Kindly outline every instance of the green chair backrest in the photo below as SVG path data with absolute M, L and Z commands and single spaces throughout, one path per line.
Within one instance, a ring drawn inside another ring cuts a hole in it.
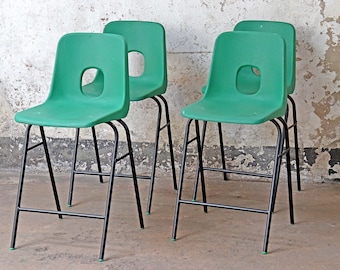
M 234 31 L 250 31 L 265 32 L 276 33 L 280 35 L 284 39 L 285 43 L 286 52 L 285 56 L 286 62 L 286 68 L 287 90 L 288 94 L 292 94 L 295 88 L 296 64 L 296 35 L 294 26 L 292 24 L 284 22 L 272 21 L 249 20 L 239 22 L 234 28 Z M 252 74 L 252 79 L 255 85 L 258 83 L 259 76 L 256 76 L 256 74 Z
M 162 25 L 156 22 L 136 21 L 114 21 L 107 24 L 104 29 L 104 33 L 111 33 L 121 35 L 127 40 L 128 52 L 137 52 L 143 55 L 144 59 L 144 71 L 140 76 L 136 77 L 130 76 L 130 85 L 132 92 L 135 84 L 149 84 L 160 89 L 158 94 L 162 94 L 166 91 L 167 83 L 167 73 L 166 52 L 165 31 Z
M 285 84 L 285 43 L 280 34 L 242 31 L 236 31 L 234 32 L 225 32 L 219 35 L 215 43 L 211 67 L 206 88 L 203 99 L 208 99 L 212 101 L 228 100 L 228 103 L 237 104 L 242 104 L 243 109 L 245 104 L 251 104 L 252 107 L 257 106 L 276 112 L 271 116 L 276 117 L 282 116 L 286 110 L 286 104 L 287 94 Z M 242 76 L 242 71 L 250 67 L 256 67 L 261 74 L 259 88 L 250 93 L 242 88 L 240 90 L 237 80 L 238 76 Z M 251 114 L 253 112 L 246 112 Z
M 123 37 L 117 35 L 93 33 L 71 33 L 63 36 L 59 41 L 57 51 L 52 82 L 50 92 L 46 102 L 71 102 L 76 106 L 107 108 L 108 110 L 108 120 L 110 112 L 117 114 L 117 111 L 123 118 L 127 115 L 130 103 L 129 92 L 128 66 L 126 42 Z M 97 69 L 103 78 L 101 91 L 100 95 L 92 96 L 83 92 L 82 79 L 85 72 L 90 69 Z

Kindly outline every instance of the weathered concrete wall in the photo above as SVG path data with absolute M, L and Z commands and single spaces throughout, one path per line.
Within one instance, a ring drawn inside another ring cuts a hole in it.
M 297 32 L 297 81 L 294 96 L 298 109 L 301 158 L 304 159 L 302 177 L 309 181 L 319 181 L 340 178 L 340 118 L 339 114 L 340 84 L 340 5 L 338 0 L 275 0 L 209 1 L 137 0 L 111 1 L 105 0 L 79 1 L 59 0 L 61 1 L 3 0 L 0 3 L 0 92 L 0 159 L 2 168 L 17 167 L 24 127 L 13 122 L 13 117 L 16 112 L 44 101 L 48 93 L 57 41 L 64 34 L 70 32 L 101 32 L 105 24 L 112 20 L 144 20 L 157 21 L 163 24 L 167 33 L 168 65 L 169 88 L 166 94 L 171 110 L 173 135 L 176 147 L 177 166 L 180 162 L 180 150 L 183 138 L 185 121 L 181 118 L 180 111 L 182 107 L 200 98 L 201 86 L 205 84 L 209 67 L 214 40 L 220 32 L 232 30 L 237 21 L 248 19 L 258 19 L 286 21 L 295 25 Z M 266 170 L 270 164 L 261 161 L 267 159 L 267 151 L 275 142 L 275 130 L 269 124 L 262 127 L 224 126 L 225 141 L 229 152 L 237 155 L 227 159 L 230 166 L 252 165 L 254 170 Z M 144 123 L 145 115 L 151 118 L 155 112 L 153 101 L 132 104 L 127 121 L 132 131 L 133 139 L 141 155 L 139 165 L 140 169 L 147 168 L 148 151 L 143 152 L 153 139 L 153 121 Z M 217 139 L 211 131 L 207 136 L 208 150 L 207 160 L 211 163 L 218 162 Z M 60 138 L 72 138 L 74 133 L 63 129 L 48 129 L 47 134 L 57 143 Z M 69 156 L 66 152 L 55 161 L 61 169 L 69 167 Z M 100 135 L 103 145 L 110 137 L 107 130 Z M 162 136 L 161 151 L 166 152 L 165 140 Z M 81 138 L 88 139 L 90 134 L 85 132 Z M 249 149 L 250 154 L 242 153 Z

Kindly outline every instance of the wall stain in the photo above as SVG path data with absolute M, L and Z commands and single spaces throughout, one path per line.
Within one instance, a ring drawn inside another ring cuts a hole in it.
M 320 0 L 320 13 L 323 18 L 325 17 L 325 13 L 324 15 L 325 11 L 326 5 L 324 0 Z
M 225 0 L 222 2 L 220 2 L 221 8 L 220 10 L 222 11 L 220 12 L 224 12 L 224 8 L 227 3 L 227 1 Z
M 335 83 L 340 80 L 340 60 L 338 56 L 340 55 L 340 42 L 336 41 L 335 40 L 340 36 L 338 36 L 332 31 L 333 27 L 328 27 L 327 29 L 327 33 L 328 39 L 326 43 L 327 44 L 328 48 L 325 53 L 325 58 L 320 61 L 324 69 L 322 72 L 326 73 L 327 71 L 330 72 L 335 72 L 336 75 L 334 81 L 333 79 L 333 83 Z M 325 14 L 326 5 L 324 0 L 320 0 L 320 13 L 323 19 L 320 23 L 321 25 L 328 24 L 332 22 L 334 22 L 338 24 L 340 23 L 340 15 L 336 18 L 330 17 L 326 17 Z
M 311 165 L 315 164 L 318 154 L 316 150 L 317 150 L 316 148 L 312 148 L 308 147 L 310 148 L 305 148 L 304 151 L 305 161 L 309 166 L 313 166 Z
M 307 81 L 313 77 L 315 77 L 315 76 L 312 72 L 308 71 L 306 71 L 306 73 L 303 77 L 305 81 Z
M 340 121 L 340 115 L 334 116 L 330 115 L 332 111 L 331 110 L 333 106 L 340 108 L 340 92 L 335 92 L 330 94 L 317 103 L 312 102 L 312 106 L 314 109 L 314 113 L 319 117 L 320 121 L 320 128 L 316 129 L 316 133 L 312 137 L 317 140 L 316 146 L 322 147 L 323 143 L 322 140 L 329 139 L 333 142 L 330 144 L 335 146 L 333 147 L 339 147 L 339 143 L 340 139 L 337 133 L 338 133 L 337 129 L 339 125 Z M 324 92 L 329 94 L 329 91 Z
M 319 119 L 320 123 L 313 134 L 309 136 L 314 143 L 313 147 L 304 149 L 305 166 L 310 169 L 313 175 L 322 177 L 321 171 L 327 172 L 329 179 L 336 180 L 340 180 L 340 141 L 339 130 L 340 116 L 338 112 L 340 107 L 340 60 L 338 56 L 340 55 L 340 46 L 339 37 L 335 31 L 335 24 L 340 24 L 340 16 L 334 17 L 327 16 L 327 6 L 325 0 L 319 1 L 320 13 L 322 17 L 320 24 L 325 30 L 319 34 L 326 34 L 325 48 L 323 57 L 318 57 L 318 62 L 316 66 L 320 69 L 322 74 L 326 74 L 330 76 L 330 80 L 321 87 L 323 97 L 316 102 L 311 102 L 314 113 Z M 308 71 L 303 76 L 305 81 L 310 80 L 315 75 Z M 306 43 L 306 50 L 313 54 L 313 47 Z M 311 100 L 315 98 L 313 96 Z
M 330 157 L 328 162 L 329 166 L 328 173 L 329 176 L 333 176 L 336 177 L 332 180 L 340 180 L 340 171 L 338 171 L 336 170 L 340 168 L 340 150 L 339 148 L 335 149 L 331 149 L 326 148 L 322 149 L 322 152 L 326 152 L 328 153 Z
M 340 148 L 331 149 L 329 148 L 320 148 L 322 149 L 314 148 L 305 148 L 304 151 L 304 158 L 305 164 L 309 167 L 311 171 L 315 171 L 320 168 L 317 167 L 324 166 L 322 165 L 327 164 L 328 170 L 329 180 L 335 181 L 339 181 L 340 179 Z
M 325 58 L 325 62 L 324 66 L 327 71 L 335 72 L 336 74 L 334 81 L 333 79 L 333 84 L 340 80 L 340 60 L 338 56 L 340 55 L 340 43 L 334 41 L 335 38 L 331 28 L 327 28 L 327 34 L 329 38 L 329 39 L 326 44 L 329 46 L 327 52 L 326 50 Z

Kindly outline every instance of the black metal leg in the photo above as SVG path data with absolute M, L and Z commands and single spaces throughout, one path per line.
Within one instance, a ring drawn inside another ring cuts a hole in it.
M 111 203 L 113 186 L 114 180 L 115 168 L 117 157 L 118 144 L 119 140 L 117 128 L 110 122 L 106 123 L 113 129 L 115 135 L 115 139 L 112 154 L 112 160 L 111 169 L 108 186 L 106 205 L 105 209 L 104 220 L 102 236 L 100 251 L 99 257 L 99 261 L 103 261 L 106 242 L 107 233 L 109 218 Z
M 202 196 L 203 203 L 205 203 L 207 202 L 206 195 L 205 183 L 203 165 L 203 148 L 201 143 L 200 140 L 199 124 L 198 120 L 195 120 L 196 137 L 197 143 L 197 150 L 199 169 L 201 178 L 201 182 Z M 207 213 L 207 205 L 204 205 L 203 208 L 204 208 L 204 212 Z
M 102 172 L 101 167 L 99 152 L 98 147 L 97 139 L 96 134 L 95 127 L 93 127 L 91 128 L 92 132 L 93 139 L 95 152 L 97 165 L 98 171 L 100 173 L 101 173 Z M 101 174 L 99 174 L 99 179 L 100 183 L 103 183 L 103 176 Z
M 284 144 L 284 135 L 279 126 L 278 122 L 273 120 L 272 122 L 274 123 L 277 128 L 279 128 L 279 132 L 276 145 L 277 145 L 276 150 L 274 156 L 274 160 L 273 177 L 271 178 L 275 179 L 279 179 L 281 168 L 282 159 L 283 153 L 282 155 Z M 276 199 L 277 193 L 277 188 L 279 187 L 274 187 L 273 202 L 271 211 L 274 212 L 274 207 Z M 273 183 L 277 185 L 278 185 L 278 181 L 276 182 Z M 278 161 L 276 161 L 276 158 L 278 158 Z
M 200 171 L 199 163 L 198 162 L 196 169 L 195 180 L 193 192 L 192 201 L 196 201 L 197 194 L 198 184 L 199 179 Z M 204 121 L 203 124 L 201 136 L 201 148 L 203 152 L 205 136 L 207 124 L 207 121 Z
M 283 143 L 280 150 L 279 151 L 281 160 L 284 154 L 286 157 L 287 181 L 288 189 L 288 196 L 290 215 L 290 220 L 291 224 L 294 224 L 294 218 L 293 203 L 292 186 L 291 175 L 290 156 L 289 135 L 286 119 L 284 121 L 282 118 L 278 118 L 279 122 L 281 122 L 282 126 L 282 130 Z M 276 178 L 279 178 L 280 171 L 280 167 L 275 170 L 277 174 Z M 274 198 L 274 202 L 276 198 L 277 188 L 275 189 Z M 285 145 L 285 151 L 284 148 L 284 143 Z M 271 210 L 274 211 L 274 208 Z
M 274 166 L 273 170 L 271 187 L 268 207 L 266 224 L 264 241 L 263 248 L 263 254 L 267 254 L 270 230 L 272 216 L 275 203 L 275 199 L 277 191 L 279 176 L 279 172 L 281 164 L 282 156 L 282 152 L 284 140 L 284 137 L 281 130 L 280 126 L 275 119 L 270 121 L 276 126 L 278 134 L 277 146 L 276 147 Z
M 21 206 L 22 192 L 23 188 L 23 184 L 25 172 L 26 163 L 28 150 L 29 138 L 30 128 L 31 130 L 32 125 L 28 125 L 26 129 L 25 139 L 24 146 L 22 161 L 21 165 L 19 181 L 18 188 L 16 204 L 14 218 L 12 234 L 11 242 L 10 247 L 13 251 L 15 249 L 15 245 L 17 232 L 18 223 L 20 210 L 19 209 Z
M 157 103 L 158 107 L 158 112 L 156 130 L 155 141 L 153 157 L 153 162 L 151 172 L 149 191 L 146 214 L 150 214 L 151 212 L 151 207 L 153 195 L 154 184 L 156 169 L 158 150 L 159 138 L 161 129 L 162 109 L 161 105 L 159 101 L 156 97 L 152 97 L 153 100 Z
M 182 192 L 184 176 L 186 158 L 188 145 L 190 143 L 188 140 L 189 135 L 190 131 L 190 125 L 192 121 L 192 118 L 187 121 L 184 139 L 183 147 L 183 151 L 181 164 L 179 180 L 178 186 L 176 203 L 175 210 L 173 226 L 172 235 L 172 240 L 175 241 L 176 239 L 177 232 L 178 222 L 180 207 L 180 201 L 182 196 Z
M 43 147 L 45 152 L 46 160 L 48 167 L 49 174 L 55 200 L 57 210 L 60 211 L 61 211 L 60 203 L 59 200 L 57 190 L 53 173 L 52 167 L 48 150 L 47 145 L 46 139 L 43 127 L 41 126 L 40 125 L 40 129 L 43 145 Z M 60 214 L 58 215 L 61 220 L 62 216 L 62 215 Z
M 130 158 L 130 162 L 132 173 L 133 182 L 134 186 L 135 194 L 137 204 L 137 208 L 139 217 L 140 226 L 143 230 L 144 226 L 142 211 L 138 186 L 137 177 L 134 160 L 130 133 L 128 127 L 124 121 L 121 120 L 117 121 L 124 127 L 126 134 L 127 143 L 129 156 Z
M 109 178 L 107 198 L 105 213 L 104 217 L 104 221 L 101 245 L 99 257 L 99 261 L 103 261 L 106 242 L 107 233 L 110 211 L 112 196 L 113 186 L 115 174 L 115 167 L 117 162 L 123 158 L 129 155 L 131 164 L 133 179 L 134 186 L 136 198 L 139 217 L 140 227 L 144 229 L 144 226 L 141 206 L 137 180 L 134 161 L 133 156 L 133 150 L 132 150 L 130 134 L 127 125 L 121 120 L 117 120 L 125 129 L 128 147 L 128 153 L 117 159 L 118 141 L 119 143 L 118 131 L 115 125 L 110 122 L 106 123 L 114 130 L 115 138 L 112 155 L 112 161 L 111 170 Z
M 173 185 L 175 190 L 177 189 L 177 185 L 174 156 L 172 140 L 169 111 L 167 102 L 162 95 L 157 95 L 159 96 L 151 97 L 157 104 L 158 108 L 157 124 L 156 128 L 155 143 L 153 157 L 153 163 L 151 171 L 149 191 L 147 206 L 147 210 L 146 213 L 149 214 L 151 213 L 151 207 L 155 180 L 156 168 L 158 151 L 160 132 L 167 126 L 167 131 L 169 147 L 171 167 L 173 179 Z M 164 103 L 165 113 L 166 122 L 164 126 L 161 126 L 162 118 L 162 106 L 160 100 Z
M 286 121 L 281 118 L 278 119 L 281 121 L 283 127 L 283 131 L 285 146 L 286 162 L 287 174 L 288 194 L 289 205 L 290 213 L 290 223 L 293 224 L 294 224 L 294 217 L 293 202 L 292 187 L 291 174 L 290 155 L 289 136 L 288 127 Z
M 80 129 L 78 128 L 76 129 L 75 142 L 75 147 L 72 160 L 72 164 L 70 180 L 69 190 L 68 203 L 68 207 L 71 207 L 72 205 L 73 194 L 74 182 L 76 167 L 77 154 L 78 150 L 79 139 L 79 135 Z
M 166 99 L 161 95 L 157 96 L 163 101 L 165 110 L 166 122 L 168 136 L 168 140 L 170 156 L 171 167 L 173 180 L 173 185 L 175 190 L 177 190 L 177 189 L 176 170 L 175 169 L 175 161 L 173 149 L 172 137 L 170 121 L 170 117 L 168 105 Z
M 225 171 L 226 167 L 225 157 L 224 146 L 223 139 L 222 126 L 220 122 L 218 124 L 218 129 L 220 145 L 221 157 L 222 167 Z M 224 180 L 227 180 L 227 174 L 228 173 L 224 172 L 223 173 Z
M 297 113 L 296 106 L 295 102 L 292 97 L 288 95 L 288 100 L 290 100 L 292 107 L 293 124 L 294 138 L 295 157 L 296 163 L 296 169 L 297 183 L 297 187 L 298 191 L 301 191 L 301 185 L 300 170 L 299 151 L 298 140 L 297 121 Z

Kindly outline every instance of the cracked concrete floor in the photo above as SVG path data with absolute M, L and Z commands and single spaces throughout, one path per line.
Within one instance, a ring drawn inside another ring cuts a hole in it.
M 169 178 L 158 177 L 156 182 L 151 216 L 144 215 L 145 230 L 139 229 L 136 209 L 131 180 L 117 178 L 114 188 L 113 201 L 104 262 L 98 262 L 98 258 L 102 227 L 102 220 L 66 217 L 60 221 L 55 215 L 46 215 L 31 213 L 22 213 L 20 217 L 16 248 L 13 252 L 9 250 L 17 188 L 18 172 L 1 172 L 0 205 L 0 269 L 121 269 L 251 269 L 340 269 L 340 184 L 336 183 L 311 184 L 303 183 L 303 191 L 297 192 L 294 184 L 295 225 L 289 225 L 286 182 L 280 183 L 269 243 L 269 254 L 261 255 L 266 215 L 220 209 L 210 208 L 208 214 L 204 214 L 201 207 L 184 205 L 181 208 L 177 239 L 176 243 L 170 240 L 176 194 Z M 237 203 L 244 206 L 266 207 L 269 182 L 232 180 L 226 182 L 215 176 L 208 176 L 207 181 L 208 200 L 216 202 Z M 83 176 L 76 179 L 73 210 L 102 214 L 107 184 L 99 184 L 96 178 Z M 45 175 L 29 174 L 24 189 L 23 206 L 53 207 L 50 185 Z M 65 207 L 68 191 L 68 175 L 57 175 L 56 179 L 61 201 Z M 139 184 L 144 213 L 145 212 L 149 181 L 139 180 Z M 191 189 L 186 184 L 184 194 L 190 197 Z

